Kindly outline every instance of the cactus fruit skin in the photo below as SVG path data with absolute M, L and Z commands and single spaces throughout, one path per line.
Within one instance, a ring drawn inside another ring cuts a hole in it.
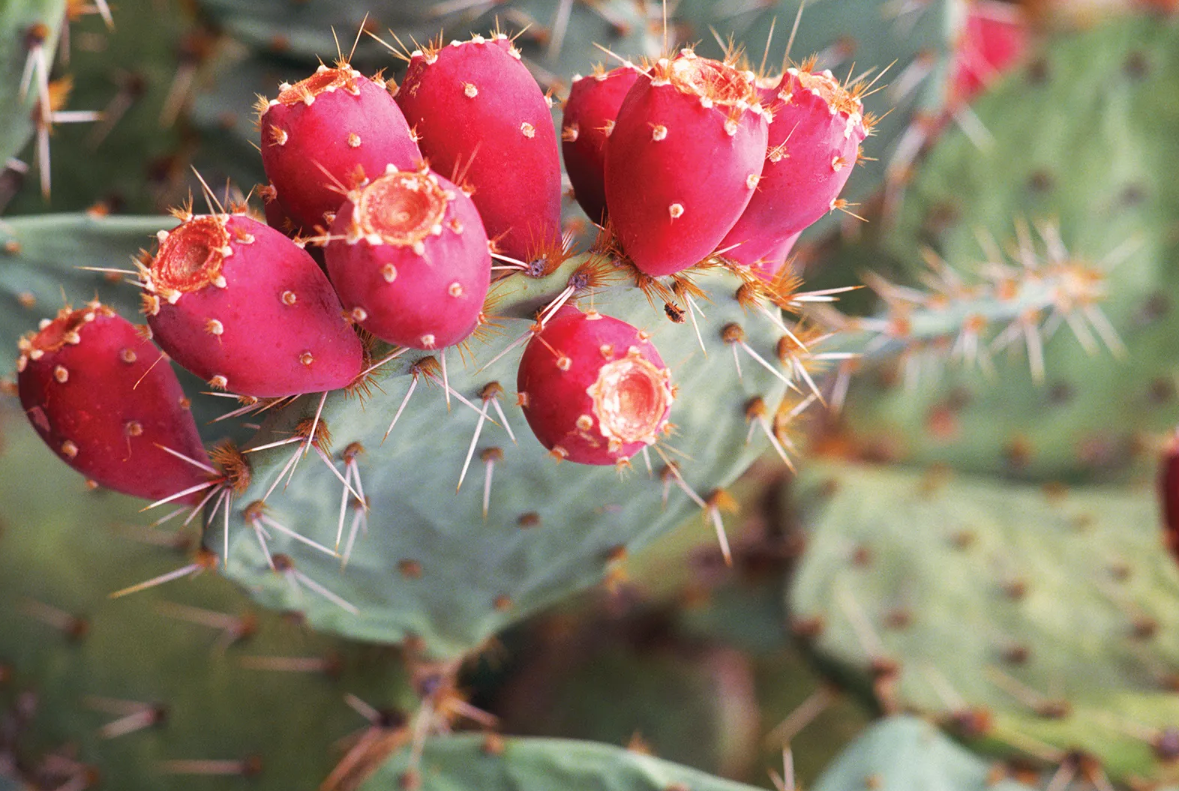
M 291 86 L 284 86 L 276 99 L 270 101 L 260 118 L 262 163 L 266 173 L 286 214 L 306 231 L 330 224 L 324 215 L 336 212 L 343 200 L 341 189 L 351 188 L 358 178 L 377 177 L 390 163 L 403 170 L 415 168 L 422 158 L 409 125 L 383 80 L 371 80 L 346 64 L 332 69 L 322 65 L 315 74 Z
M 769 127 L 768 154 L 756 190 L 744 212 L 720 244 L 725 256 L 745 265 L 778 261 L 784 238 L 797 234 L 832 210 L 859 157 L 859 149 L 868 131 L 861 102 L 847 91 L 829 71 L 817 73 L 792 68 L 785 73 L 776 87 L 774 102 L 769 105 L 773 120 Z
M 1014 66 L 1026 53 L 1030 45 L 1030 36 L 1024 8 L 992 0 L 977 0 L 970 4 L 956 53 L 950 89 L 955 101 L 969 102 L 995 80 Z
M 116 491 L 151 500 L 169 497 L 205 482 L 201 469 L 161 449 L 161 445 L 203 464 L 208 462 L 178 377 L 159 350 L 128 321 L 100 303 L 94 302 L 76 310 L 66 308 L 34 335 L 21 340 L 22 357 L 17 361 L 20 402 L 37 433 L 62 460 L 94 482 Z M 198 492 L 185 500 L 193 504 L 202 495 Z
M 800 231 L 779 241 L 777 245 L 771 249 L 752 264 L 753 271 L 765 281 L 771 282 L 786 265 L 795 246 L 802 232 Z
M 336 215 L 325 254 L 329 276 L 348 313 L 357 324 L 385 342 L 420 349 L 445 348 L 466 339 L 477 326 L 490 283 L 491 261 L 486 233 L 472 200 L 457 186 L 430 171 L 401 172 L 393 170 L 354 191 Z
M 644 447 L 655 444 L 665 429 L 674 397 L 670 373 L 646 333 L 625 322 L 592 310 L 586 313 L 570 308 L 562 310 L 530 341 L 519 364 L 517 388 L 529 424 L 539 441 L 557 458 L 585 464 L 614 464 L 630 458 Z
M 627 63 L 610 71 L 575 77 L 564 106 L 561 137 L 565 167 L 574 191 L 575 198 L 590 219 L 596 223 L 604 224 L 607 213 L 605 190 L 605 148 L 620 107 L 628 92 L 642 72 L 632 64 Z
M 1162 521 L 1163 535 L 1165 546 L 1175 559 L 1179 562 L 1179 432 L 1171 437 L 1164 449 L 1161 460 L 1157 483 Z
M 488 236 L 495 240 L 500 252 L 526 261 L 560 246 L 561 175 L 559 150 L 549 104 L 509 38 L 501 34 L 489 39 L 481 37 L 413 53 L 396 100 L 419 136 L 419 145 L 431 168 L 463 186 L 470 186 Z
M 662 59 L 652 66 L 649 78 L 636 81 L 622 104 L 606 148 L 606 196 L 611 223 L 625 252 L 642 272 L 656 277 L 675 273 L 697 263 L 711 254 L 744 210 L 757 188 L 767 151 L 768 125 L 753 84 L 753 74 L 685 50 L 673 59 Z
M 363 369 L 364 353 L 361 341 L 343 317 L 341 305 L 326 276 L 310 255 L 281 233 L 243 214 L 193 216 L 169 233 L 165 231 L 145 277 L 145 307 L 149 323 L 161 347 L 180 364 L 217 388 L 248 396 L 275 397 L 336 389 L 349 385 Z

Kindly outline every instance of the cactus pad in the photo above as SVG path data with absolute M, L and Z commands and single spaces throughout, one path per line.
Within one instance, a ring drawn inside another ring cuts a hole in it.
M 935 472 L 925 474 L 869 467 L 824 465 L 808 469 L 799 482 L 797 500 L 809 545 L 787 598 L 796 632 L 807 636 L 814 653 L 860 690 L 873 689 L 880 705 L 927 712 L 980 747 L 1060 762 L 1071 749 L 1096 755 L 1112 777 L 1173 778 L 1164 738 L 1179 725 L 1174 669 L 1179 659 L 1179 623 L 1171 603 L 1179 590 L 1179 571 L 1161 545 L 1156 504 L 1150 490 L 1015 486 Z
M 868 375 L 853 391 L 847 412 L 852 430 L 871 443 L 893 448 L 896 457 L 916 464 L 943 463 L 965 471 L 1011 475 L 1037 480 L 1072 480 L 1121 474 L 1133 461 L 1142 461 L 1140 435 L 1172 427 L 1179 415 L 1173 380 L 1177 312 L 1171 308 L 1177 273 L 1173 216 L 1179 193 L 1166 168 L 1159 168 L 1159 151 L 1167 150 L 1179 111 L 1179 22 L 1129 17 L 1054 44 L 1039 60 L 1010 76 L 975 104 L 978 115 L 994 137 L 994 143 L 980 152 L 962 132 L 948 133 L 920 172 L 890 243 L 895 256 L 910 262 L 919 243 L 929 243 L 951 264 L 990 256 L 979 246 L 978 233 L 1004 242 L 1012 236 L 1013 222 L 1054 219 L 1074 258 L 1106 263 L 1109 301 L 1101 307 L 1128 351 L 1123 357 L 1089 353 L 1064 324 L 1045 344 L 1043 385 L 1033 380 L 1024 355 L 995 354 L 996 376 L 988 380 L 977 371 L 945 370 L 944 358 L 926 369 L 938 372 L 920 388 L 882 388 Z M 1099 334 L 1090 329 L 1090 346 Z

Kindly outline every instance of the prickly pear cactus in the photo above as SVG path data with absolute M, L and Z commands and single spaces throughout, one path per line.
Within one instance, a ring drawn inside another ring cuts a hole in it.
M 1149 490 L 1021 486 L 939 472 L 924 473 L 854 465 L 814 465 L 800 478 L 796 496 L 800 519 L 808 528 L 808 549 L 788 591 L 792 625 L 824 663 L 887 710 L 924 711 L 977 747 L 1059 764 L 1074 748 L 1096 757 L 1114 780 L 1132 777 L 1174 780 L 1173 747 L 1179 715 L 1173 670 L 1179 660 L 1179 624 L 1171 605 L 1179 589 L 1179 571 L 1160 547 L 1157 507 Z
M 20 152 L 32 136 L 35 126 L 33 115 L 39 96 L 38 86 L 43 80 L 46 85 L 55 55 L 57 41 L 66 12 L 66 0 L 17 0 L 7 4 L 0 15 L 0 93 L 5 107 L 9 109 L 0 125 L 0 160 L 7 160 Z
M 190 532 L 150 528 L 140 509 L 143 501 L 90 489 L 41 443 L 18 410 L 0 410 L 0 716 L 6 724 L 0 739 L 0 777 L 9 764 L 27 784 L 20 788 L 90 787 L 101 777 L 104 785 L 131 790 L 179 787 L 209 775 L 228 783 L 249 775 L 260 789 L 312 788 L 342 757 L 339 740 L 367 727 L 363 714 L 381 710 L 391 723 L 406 716 L 416 702 L 398 653 L 311 633 L 296 618 L 255 609 L 225 581 L 207 578 L 117 601 L 107 598 L 133 574 L 149 576 L 183 561 L 196 539 Z
M 295 449 L 288 445 L 250 454 L 254 483 L 236 501 L 229 529 L 229 557 L 222 570 L 269 607 L 302 610 L 313 627 L 386 644 L 411 639 L 439 659 L 468 653 L 501 629 L 572 592 L 601 582 L 619 557 L 638 550 L 694 513 L 703 515 L 697 529 L 712 531 L 710 519 L 723 516 L 712 493 L 728 485 L 770 443 L 762 432 L 751 435 L 746 410 L 753 397 L 777 405 L 785 389 L 779 373 L 771 373 L 741 347 L 724 341 L 721 330 L 735 322 L 746 330 L 746 345 L 764 360 L 771 357 L 782 330 L 759 311 L 745 312 L 734 295 L 741 282 L 724 271 L 704 274 L 697 281 L 711 301 L 700 301 L 702 349 L 690 322 L 670 322 L 659 299 L 653 308 L 641 290 L 621 284 L 596 291 L 592 306 L 646 330 L 673 369 L 678 395 L 671 414 L 677 430 L 667 449 L 650 451 L 651 471 L 640 456 L 628 472 L 555 462 L 531 435 L 515 405 L 503 402 L 504 419 L 479 396 L 491 382 L 514 390 L 518 351 L 495 360 L 528 325 L 528 318 L 562 290 L 586 257 L 575 257 L 545 279 L 512 278 L 501 286 L 496 311 L 507 318 L 503 335 L 472 343 L 466 360 L 451 351 L 448 362 L 449 406 L 437 368 L 421 360 L 438 356 L 411 352 L 392 362 L 364 400 L 339 393 L 329 395 L 319 416 L 333 438 L 323 450 L 335 461 L 356 442 L 363 452 L 348 454 L 369 503 L 367 529 L 352 536 L 355 511 L 341 508 L 340 476 L 314 457 L 298 465 L 291 483 L 280 482 Z M 269 568 L 249 508 L 265 498 L 269 518 L 321 546 L 317 549 L 281 531 L 270 533 L 268 551 L 287 553 L 308 575 L 332 589 L 348 606 L 316 596 L 297 602 L 290 586 Z M 256 445 L 289 439 L 300 422 L 314 417 L 319 403 L 308 396 L 268 419 Z M 455 491 L 485 404 L 489 418 L 482 431 L 461 490 Z M 225 526 L 210 523 L 205 545 L 224 554 Z M 342 523 L 341 555 L 353 544 L 346 568 L 333 556 Z M 411 389 L 415 391 L 386 441 L 384 435 Z
M 977 101 L 976 112 L 995 142 L 981 151 L 962 133 L 949 133 L 921 170 L 889 247 L 898 258 L 910 263 L 919 244 L 928 244 L 947 261 L 1000 258 L 997 250 L 980 248 L 979 239 L 1008 240 L 1016 223 L 1052 219 L 1066 243 L 1054 242 L 1059 258 L 1094 262 L 1111 297 L 1098 314 L 1084 304 L 1070 322 L 1052 321 L 1057 329 L 1009 336 L 1005 345 L 991 347 L 995 373 L 945 364 L 945 348 L 917 349 L 896 367 L 863 377 L 851 394 L 846 416 L 853 435 L 891 457 L 914 464 L 943 463 L 968 471 L 1039 480 L 1086 479 L 1122 476 L 1135 462 L 1154 463 L 1142 453 L 1141 435 L 1164 430 L 1179 418 L 1174 387 L 1175 311 L 1170 308 L 1176 280 L 1173 217 L 1179 191 L 1157 159 L 1179 117 L 1179 104 L 1172 100 L 1179 89 L 1179 25 L 1173 20 L 1126 18 L 1060 42 Z M 923 367 L 925 378 L 900 375 Z

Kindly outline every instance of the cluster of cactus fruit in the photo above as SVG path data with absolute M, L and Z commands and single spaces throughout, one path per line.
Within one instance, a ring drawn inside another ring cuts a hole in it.
M 64 312 L 21 341 L 18 385 L 27 415 L 57 454 L 103 486 L 137 496 L 204 504 L 217 481 L 243 475 L 210 468 L 177 380 L 161 359 L 174 360 L 215 388 L 255 402 L 364 386 L 381 364 L 411 349 L 444 354 L 491 321 L 486 303 L 496 257 L 510 277 L 547 276 L 568 256 L 560 235 L 561 169 L 550 104 L 505 34 L 413 50 L 402 85 L 364 76 L 344 61 L 293 84 L 259 107 L 268 226 L 235 205 L 204 216 L 180 209 L 180 226 L 159 233 L 158 248 L 137 263 L 149 338 L 158 342 L 166 359 L 109 308 L 96 303 Z M 622 464 L 666 434 L 675 391 L 670 372 L 646 333 L 619 319 L 573 306 L 618 269 L 645 283 L 677 274 L 677 290 L 694 288 L 685 271 L 701 265 L 741 267 L 754 300 L 770 296 L 784 304 L 792 295 L 774 287 L 794 239 L 807 226 L 834 208 L 870 126 L 859 100 L 828 73 L 813 73 L 806 65 L 770 79 L 687 50 L 640 67 L 630 63 L 574 82 L 561 137 L 579 201 L 604 226 L 600 252 L 575 271 L 568 290 L 538 314 L 518 369 L 518 400 L 537 438 L 557 459 L 590 464 Z M 379 362 L 372 362 L 373 339 L 398 348 Z M 221 448 L 234 471 L 246 469 L 245 458 Z
M 1069 374 L 1135 386 L 1158 373 L 1143 361 L 1162 330 L 1126 306 L 1150 295 L 1169 236 L 1145 220 L 1172 192 L 1154 173 L 1105 155 L 1099 134 L 1071 149 L 1076 168 L 1019 182 L 1001 202 L 979 187 L 1009 159 L 1036 164 L 1076 130 L 1066 117 L 1042 119 L 1012 96 L 1055 89 L 1050 106 L 1140 108 L 1174 77 L 1175 22 L 1141 17 L 1063 46 L 994 93 L 987 88 L 1029 45 L 1026 18 L 1012 3 L 852 0 L 843 9 L 688 0 L 669 9 L 631 0 L 412 4 L 359 9 L 393 23 L 393 47 L 356 6 L 203 3 L 210 20 L 289 61 L 246 60 L 240 79 L 198 99 L 193 120 L 249 139 L 260 185 L 219 198 L 198 174 L 207 214 L 187 202 L 169 218 L 17 218 L 6 224 L 0 287 L 11 330 L 58 293 L 75 301 L 19 340 L 12 385 L 25 417 L 1 421 L 0 492 L 30 514 L 43 512 L 36 493 L 69 480 L 46 465 L 20 466 L 38 436 L 91 487 L 135 496 L 156 521 L 134 532 L 139 548 L 91 534 L 70 553 L 102 567 L 71 583 L 56 579 L 49 556 L 20 548 L 1 568 L 31 562 L 43 581 L 0 578 L 0 590 L 18 606 L 0 609 L 0 655 L 0 788 L 142 787 L 187 774 L 234 775 L 339 789 L 613 787 L 734 791 L 747 787 L 640 755 L 595 744 L 496 736 L 491 709 L 512 733 L 512 704 L 460 689 L 460 665 L 524 638 L 506 628 L 604 581 L 613 614 L 641 584 L 657 587 L 695 562 L 658 542 L 692 514 L 710 527 L 679 539 L 733 567 L 702 613 L 697 579 L 676 627 L 756 655 L 779 685 L 800 683 L 777 663 L 791 631 L 819 670 L 888 714 L 918 711 L 974 750 L 1055 768 L 1048 789 L 1175 780 L 1174 617 L 1164 606 L 1179 577 L 1161 552 L 1151 502 L 1130 489 L 1088 485 L 1126 472 L 1089 448 L 1094 398 L 1076 398 L 1073 434 L 1038 416 Z M 1038 772 L 987 764 L 915 721 L 887 716 L 813 784 L 817 790 L 1043 788 Z M 621 690 L 682 669 L 723 701 L 704 710 L 712 743 L 679 751 L 718 775 L 747 767 L 749 656 L 693 646 L 671 663 L 617 661 Z M 925 241 L 957 263 L 980 237 L 987 265 L 967 273 L 929 252 L 908 286 L 866 277 L 879 300 L 867 317 L 834 311 L 853 274 L 831 262 L 808 294 L 799 279 L 819 234 L 847 221 L 849 201 L 873 195 L 866 241 L 841 243 L 905 261 Z M 295 724 L 331 710 L 309 737 L 324 743 L 355 712 L 368 724 L 333 753 L 313 748 L 289 764 L 251 735 L 247 716 L 209 742 L 216 758 L 178 758 L 207 706 L 191 701 L 201 674 L 216 675 L 219 694 Z M 63 9 L 30 0 L 13 24 L 27 33 L 42 4 L 48 21 L 20 42 L 21 100 L 32 108 L 13 138 L 35 134 L 46 186 L 49 133 L 69 116 L 46 93 Z M 789 487 L 789 513 L 765 512 L 783 541 L 725 533 L 735 480 L 761 453 L 792 468 L 812 454 Z M 213 657 L 168 655 L 157 669 L 119 651 L 111 635 L 149 635 L 161 615 L 219 630 Z M 738 45 L 672 47 L 719 23 L 753 46 L 799 10 L 780 71 L 752 67 Z M 213 587 L 176 605 L 174 580 L 216 570 L 277 617 L 230 616 L 234 592 Z M 1065 190 L 1098 170 L 1105 190 L 1139 188 L 1105 243 L 1094 240 L 1113 197 L 1071 202 Z M 298 66 L 321 45 L 330 21 L 362 26 L 351 55 L 319 68 Z M 313 697 L 255 688 L 231 666 L 322 677 Z M 223 121 L 247 111 L 240 88 L 277 70 L 298 76 L 255 105 L 255 126 Z M 608 703 L 581 659 L 542 678 L 572 676 L 577 712 Z M 524 32 L 416 43 L 440 25 L 490 26 L 493 13 Z M 771 733 L 777 751 L 832 698 L 822 687 Z M 1131 372 L 1048 341 L 1059 326 L 1071 327 L 1084 351 L 1133 352 Z M 1164 523 L 1176 533 L 1178 453 L 1169 449 L 1161 480 Z M 8 695 L 12 678 L 43 685 L 45 708 L 85 707 L 45 726 L 32 695 Z M 849 465 L 862 458 L 958 468 L 979 478 Z M 54 645 L 20 642 L 29 622 L 61 630 L 71 648 L 60 662 Z M 85 521 L 96 496 L 63 492 L 61 528 Z M 1126 57 L 1121 75 L 1081 63 L 1080 53 L 1103 46 Z M 568 43 L 606 28 L 610 69 Z M 852 24 L 868 71 L 840 82 L 829 68 L 853 60 Z M 1028 425 L 1022 459 L 989 425 Z M 1015 243 L 1001 249 L 954 212 L 995 231 L 1016 225 Z M 1171 420 L 1125 401 L 1133 431 Z M 536 695 L 535 662 L 500 695 Z M 1055 617 L 1066 599 L 1088 626 L 1063 630 Z M 831 406 L 804 448 L 799 417 Z M 213 150 L 206 175 L 243 165 Z M 999 355 L 1024 346 L 1032 375 Z M 1146 256 L 1121 244 L 1135 232 L 1150 239 Z M 112 519 L 129 520 L 135 507 L 113 497 Z M 939 133 L 947 136 L 919 170 L 913 163 Z M 897 392 L 934 367 L 942 381 Z M 442 738 L 463 720 L 490 731 Z M 775 788 L 796 788 L 788 754 Z M 1063 245 L 1109 253 L 1095 266 Z M 1058 216 L 1031 235 L 1021 216 Z M 1165 132 L 1148 123 L 1131 133 L 1156 143 Z M 967 422 L 992 396 L 1008 406 Z M 80 616 L 96 593 L 119 599 Z M 263 35 L 289 12 L 289 36 Z M 68 529 L 53 529 L 42 543 L 68 542 Z M 94 731 L 94 710 L 118 717 Z M 1082 491 L 1040 485 L 1066 477 Z M 521 416 L 536 438 L 516 441 Z

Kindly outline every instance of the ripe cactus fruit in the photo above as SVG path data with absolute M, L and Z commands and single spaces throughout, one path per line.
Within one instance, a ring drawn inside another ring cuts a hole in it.
M 308 230 L 327 223 L 324 214 L 336 212 L 342 200 L 340 185 L 351 186 L 358 171 L 372 175 L 382 173 L 388 163 L 408 170 L 422 159 L 409 126 L 383 80 L 367 78 L 345 63 L 333 68 L 321 65 L 315 74 L 293 85 L 283 84 L 277 98 L 260 107 L 261 150 L 263 167 L 277 193 L 278 203 L 294 223 Z
M 751 264 L 754 273 L 767 282 L 772 282 L 778 274 L 786 265 L 791 253 L 802 233 L 798 232 L 783 239 L 772 249 Z
M 561 191 L 560 157 L 548 102 L 509 39 L 501 34 L 489 39 L 477 36 L 466 42 L 455 42 L 443 47 L 428 47 L 414 52 L 397 97 L 398 104 L 419 135 L 420 148 L 434 170 L 449 175 L 453 181 L 474 188 L 473 198 L 488 234 L 505 254 L 528 261 L 560 245 L 560 213 Z
M 646 334 L 626 322 L 591 311 L 584 313 L 574 308 L 564 308 L 528 343 L 519 365 L 517 387 L 527 421 L 540 442 L 559 459 L 598 465 L 622 463 L 646 446 L 654 444 L 665 428 L 675 393 L 670 381 L 671 374 Z
M 964 27 L 957 46 L 951 87 L 954 101 L 969 102 L 999 76 L 1011 68 L 1028 51 L 1030 44 L 1030 32 L 1023 8 L 994 0 L 977 0 L 969 6 Z
M 561 137 L 564 160 L 576 200 L 592 221 L 602 223 L 606 216 L 605 175 L 605 148 L 619 110 L 627 93 L 642 73 L 638 68 L 629 63 L 607 72 L 601 69 L 586 77 L 574 77 L 564 108 Z
M 635 82 L 621 106 L 606 149 L 606 197 L 611 220 L 623 248 L 642 272 L 654 276 L 672 274 L 697 263 L 713 252 L 746 207 L 758 186 L 767 149 L 767 120 L 754 85 L 754 75 L 721 62 L 696 56 L 690 49 L 672 59 L 662 58 L 651 67 L 650 78 Z
M 403 173 L 391 167 L 388 173 L 353 191 L 337 214 L 325 252 L 329 275 L 352 321 L 388 343 L 428 350 L 447 347 L 465 339 L 476 328 L 490 282 L 491 264 L 487 235 L 473 201 L 452 183 L 427 170 Z
M 1179 562 L 1179 433 L 1175 433 L 1168 441 L 1162 456 L 1158 478 L 1158 489 L 1165 547 Z
M 144 311 L 161 347 L 178 362 L 215 388 L 249 396 L 277 397 L 342 388 L 352 382 L 362 370 L 364 351 L 361 341 L 343 315 L 340 303 L 327 278 L 308 253 L 279 232 L 242 214 L 188 215 L 183 223 L 171 232 L 160 232 L 159 250 L 140 271 L 144 286 Z
M 786 237 L 799 233 L 833 208 L 858 159 L 860 145 L 867 136 L 872 120 L 866 119 L 860 99 L 845 88 L 827 71 L 819 73 L 792 68 L 783 75 L 774 94 L 766 160 L 757 189 L 744 212 L 720 244 L 726 257 L 747 265 L 771 260 Z
M 132 324 L 96 300 L 77 310 L 63 308 L 53 320 L 44 322 L 39 332 L 22 338 L 17 366 L 19 398 L 34 429 L 62 460 L 91 480 L 116 491 L 152 500 L 171 496 L 206 482 L 201 469 L 160 448 L 168 448 L 197 462 L 208 462 L 178 378 L 159 350 Z

